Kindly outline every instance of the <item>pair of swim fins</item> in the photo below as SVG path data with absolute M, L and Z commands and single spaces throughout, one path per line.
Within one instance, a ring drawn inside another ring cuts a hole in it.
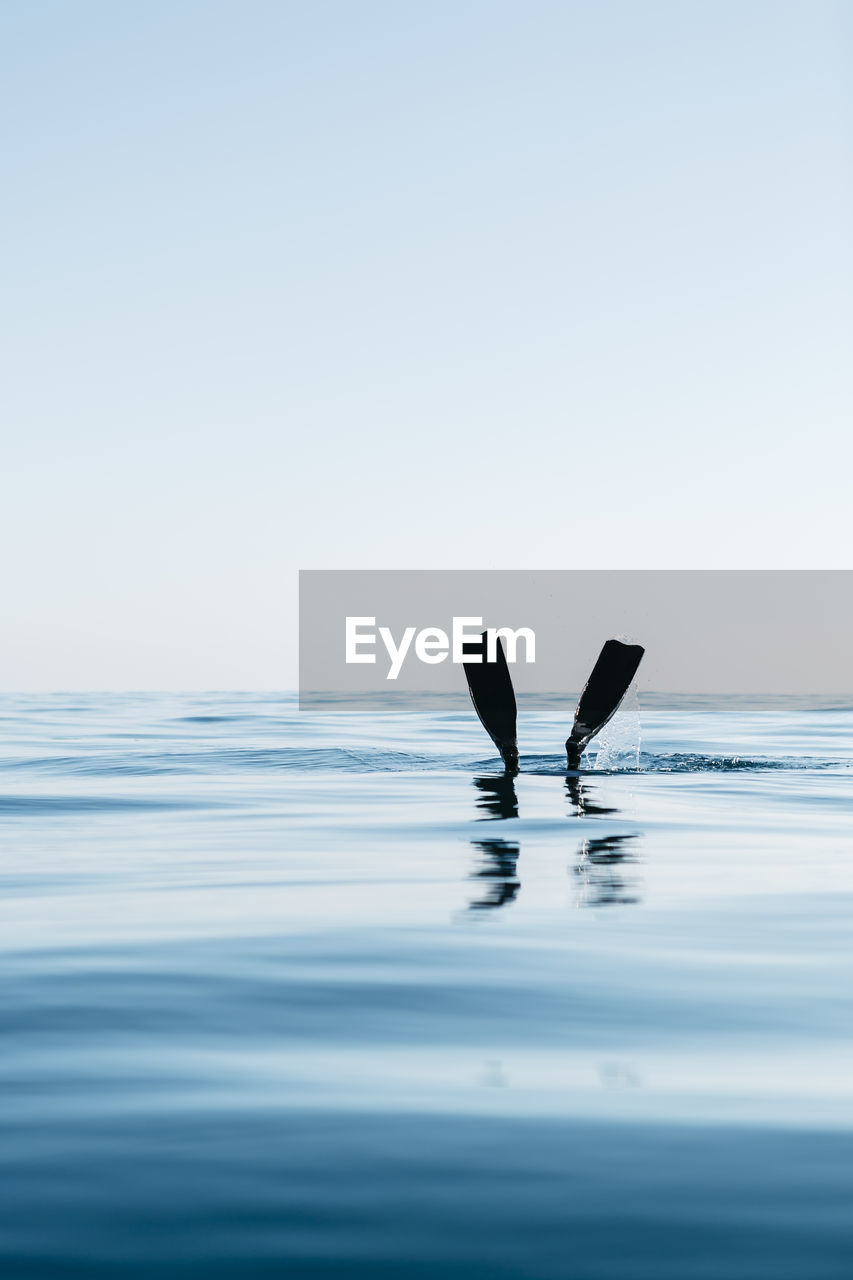
M 596 736 L 612 717 L 632 682 L 644 653 L 644 647 L 610 639 L 604 645 L 579 699 L 571 732 L 566 744 L 568 769 L 579 769 L 582 754 L 591 739 Z M 506 770 L 514 774 L 518 772 L 518 751 L 516 725 L 517 713 L 515 696 L 502 644 L 498 638 L 494 661 L 486 662 L 486 632 L 478 644 L 468 644 L 467 651 L 471 658 L 479 653 L 480 661 L 463 663 L 473 704 L 482 724 L 501 754 Z

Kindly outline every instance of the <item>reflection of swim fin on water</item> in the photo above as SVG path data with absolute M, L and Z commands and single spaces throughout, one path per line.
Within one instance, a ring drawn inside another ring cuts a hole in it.
M 503 775 L 475 777 L 474 784 L 481 794 L 477 797 L 477 808 L 483 812 L 488 819 L 496 818 L 507 819 L 518 817 L 518 801 L 512 774 L 506 771 Z
M 566 742 L 568 768 L 574 770 L 579 768 L 581 757 L 588 744 L 612 718 L 632 682 L 644 653 L 643 647 L 612 639 L 606 641 L 579 699 L 570 736 Z M 501 640 L 497 639 L 493 661 L 486 662 L 486 631 L 478 642 L 468 642 L 467 656 L 480 659 L 463 663 L 473 704 L 484 727 L 498 749 L 508 773 L 518 773 L 517 710 L 512 683 Z
M 482 859 L 481 867 L 474 873 L 474 878 L 485 879 L 488 883 L 488 890 L 485 896 L 470 903 L 469 909 L 475 910 L 497 908 L 513 901 L 518 893 L 520 885 L 517 875 L 517 863 L 519 855 L 519 844 L 501 839 L 472 841 Z

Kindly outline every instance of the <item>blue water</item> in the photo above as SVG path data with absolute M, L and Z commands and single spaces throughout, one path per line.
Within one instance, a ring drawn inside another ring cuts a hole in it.
M 522 776 L 508 784 L 463 699 L 361 716 L 336 706 L 302 715 L 281 695 L 73 695 L 0 700 L 0 941 L 3 979 L 0 1003 L 0 1273 L 5 1277 L 487 1277 L 535 1280 L 820 1280 L 853 1275 L 853 702 L 644 699 L 640 753 L 630 714 L 602 759 L 611 766 L 567 780 L 561 757 L 569 699 L 521 704 Z

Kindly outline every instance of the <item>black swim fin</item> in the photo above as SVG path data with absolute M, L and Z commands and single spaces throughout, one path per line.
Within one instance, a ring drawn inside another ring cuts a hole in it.
M 466 642 L 466 652 L 472 656 L 478 653 L 482 659 L 480 663 L 463 662 L 471 698 L 479 719 L 501 754 L 506 770 L 513 774 L 518 774 L 517 711 L 515 696 L 501 638 L 497 638 L 494 662 L 486 662 L 486 632 L 483 632 L 479 642 L 473 641 Z
M 644 648 L 639 645 L 631 645 L 612 639 L 606 641 L 578 702 L 571 733 L 566 745 L 569 769 L 578 769 L 583 752 L 591 739 L 596 736 L 612 717 L 632 682 L 644 653 Z

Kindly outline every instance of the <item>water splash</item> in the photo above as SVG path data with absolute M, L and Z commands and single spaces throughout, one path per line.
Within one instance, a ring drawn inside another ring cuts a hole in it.
M 637 770 L 640 766 L 641 730 L 637 685 L 633 681 L 615 714 L 592 744 L 595 754 L 593 767 L 598 771 L 625 770 Z

